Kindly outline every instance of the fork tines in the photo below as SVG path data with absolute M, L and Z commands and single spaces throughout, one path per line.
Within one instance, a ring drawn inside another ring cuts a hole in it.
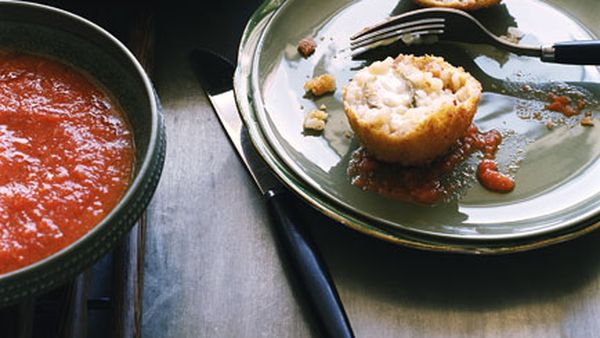
M 445 18 L 428 18 L 409 21 L 401 21 L 401 18 L 395 18 L 390 20 L 366 29 L 356 34 L 351 37 L 350 49 L 353 51 L 363 48 L 372 47 L 372 45 L 386 44 L 402 39 L 406 36 L 409 38 L 414 37 L 421 37 L 425 35 L 443 34 L 445 27 Z

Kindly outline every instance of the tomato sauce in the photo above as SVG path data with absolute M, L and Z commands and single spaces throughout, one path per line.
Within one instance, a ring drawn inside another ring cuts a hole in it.
M 0 273 L 11 271 L 45 258 L 72 243 L 90 230 L 117 204 L 129 185 L 132 175 L 134 156 L 134 146 L 131 131 L 121 111 L 104 91 L 90 79 L 72 67 L 45 57 L 9 51 L 0 51 Z
M 563 95 L 557 95 L 551 91 L 548 96 L 550 103 L 545 106 L 545 109 L 561 113 L 567 117 L 569 117 L 580 114 L 581 110 L 585 108 L 586 103 L 581 99 L 577 100 L 577 102 L 573 104 L 571 99 L 567 96 Z
M 453 188 L 443 183 L 443 179 L 460 163 L 467 159 L 472 153 L 479 151 L 484 155 L 477 171 L 483 173 L 477 176 L 481 184 L 489 190 L 504 192 L 511 190 L 515 187 L 512 179 L 498 172 L 493 159 L 502 140 L 501 134 L 495 130 L 484 132 L 479 131 L 475 125 L 471 125 L 464 136 L 458 140 L 450 152 L 434 161 L 430 165 L 419 167 L 405 167 L 394 164 L 379 161 L 369 155 L 366 149 L 362 148 L 354 153 L 349 166 L 348 171 L 352 184 L 364 190 L 373 191 L 383 195 L 404 201 L 430 205 L 438 202 L 450 196 Z
M 477 176 L 481 184 L 486 188 L 493 191 L 500 192 L 509 192 L 513 190 L 515 185 L 513 180 L 509 177 L 499 172 L 497 168 L 497 164 L 492 160 L 488 159 L 484 159 L 479 164 L 477 172 Z

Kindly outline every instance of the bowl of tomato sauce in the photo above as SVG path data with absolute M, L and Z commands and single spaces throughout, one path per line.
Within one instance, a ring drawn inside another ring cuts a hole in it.
M 165 150 L 165 130 L 159 102 L 148 77 L 136 59 L 119 41 L 97 25 L 68 12 L 47 6 L 21 2 L 0 2 L 0 306 L 16 302 L 22 298 L 51 289 L 72 278 L 112 248 L 139 218 L 155 191 L 163 167 Z

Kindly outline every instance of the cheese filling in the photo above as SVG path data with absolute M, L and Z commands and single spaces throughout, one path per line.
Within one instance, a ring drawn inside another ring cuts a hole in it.
M 355 113 L 360 121 L 393 135 L 404 135 L 410 132 L 430 115 L 439 111 L 446 106 L 454 106 L 459 101 L 466 100 L 470 94 L 468 89 L 464 85 L 466 80 L 461 72 L 454 72 L 455 69 L 444 69 L 436 64 L 431 65 L 431 69 L 423 70 L 408 62 L 396 62 L 389 56 L 386 60 L 376 62 L 358 72 L 346 87 L 345 102 Z

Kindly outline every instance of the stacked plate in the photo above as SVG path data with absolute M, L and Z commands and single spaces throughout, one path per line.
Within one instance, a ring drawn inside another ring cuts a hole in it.
M 579 125 L 580 116 L 566 118 L 544 109 L 549 91 L 579 91 L 589 101 L 586 109 L 600 115 L 594 101 L 600 98 L 600 73 L 596 67 L 547 64 L 533 58 L 521 57 L 486 46 L 447 44 L 408 47 L 398 44 L 383 49 L 366 60 L 352 60 L 349 50 L 349 37 L 354 33 L 387 17 L 415 8 L 411 1 L 369 0 L 358 1 L 272 0 L 264 3 L 249 22 L 242 41 L 235 78 L 236 98 L 255 147 L 279 178 L 291 189 L 325 214 L 354 229 L 393 242 L 424 249 L 483 254 L 521 251 L 567 240 L 591 231 L 600 226 L 600 126 L 586 127 Z M 442 56 L 455 65 L 463 67 L 482 82 L 485 91 L 474 121 L 481 130 L 498 129 L 505 137 L 497 156 L 501 169 L 513 171 L 516 184 L 515 190 L 507 195 L 484 190 L 469 172 L 469 162 L 465 163 L 465 186 L 460 198 L 433 206 L 418 206 L 364 191 L 352 185 L 347 170 L 351 155 L 358 145 L 351 133 L 342 108 L 341 89 L 356 71 L 377 57 L 393 56 L 399 52 L 420 54 L 427 53 Z M 537 45 L 569 40 L 594 39 L 593 33 L 560 9 L 536 0 L 507 0 L 498 6 L 474 14 L 491 30 L 498 35 L 506 34 L 510 27 L 516 27 L 524 34 L 519 43 Z M 304 95 L 303 83 L 310 78 L 324 73 L 336 75 L 338 89 L 333 95 L 310 99 Z M 317 136 L 304 134 L 302 125 L 305 113 L 324 104 L 330 116 L 325 131 Z M 301 57 L 295 49 L 299 40 L 312 36 L 318 45 L 314 55 L 307 59 Z M 600 4 L 588 0 L 591 14 L 600 10 Z M 546 126 L 549 120 L 558 122 L 552 130 Z

